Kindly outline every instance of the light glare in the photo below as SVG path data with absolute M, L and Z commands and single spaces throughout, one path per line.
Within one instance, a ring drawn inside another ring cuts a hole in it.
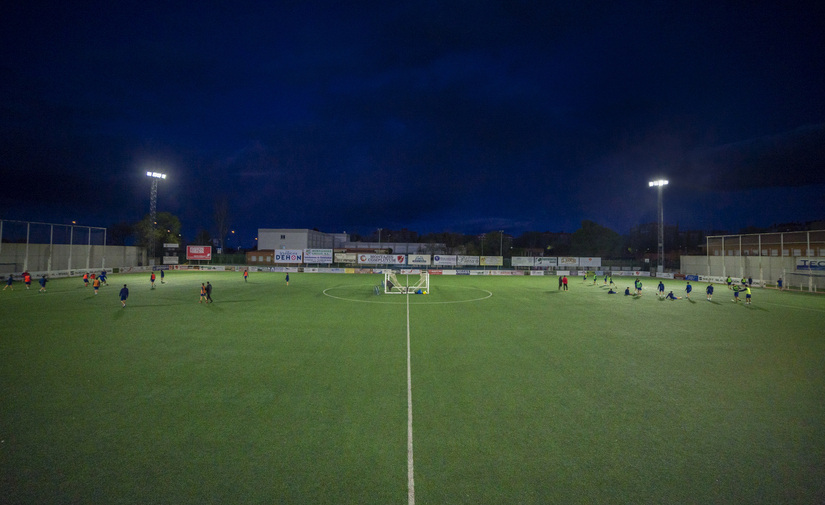
M 164 179 L 166 178 L 166 174 L 164 174 L 156 172 L 147 172 L 146 175 L 150 177 L 162 179 Z

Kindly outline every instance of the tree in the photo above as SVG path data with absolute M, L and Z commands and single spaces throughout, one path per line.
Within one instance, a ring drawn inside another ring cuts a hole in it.
M 208 230 L 202 229 L 197 233 L 194 242 L 195 245 L 212 245 L 212 238 Z
M 180 235 L 181 225 L 179 218 L 168 212 L 157 213 L 157 224 L 153 227 L 151 220 L 151 216 L 148 214 L 139 222 L 134 225 L 138 238 L 138 246 L 146 248 L 150 245 L 154 227 L 154 236 L 155 250 L 149 253 L 154 257 L 159 257 L 162 253 L 164 243 L 179 243 L 181 239 Z
M 214 212 L 213 216 L 215 229 L 217 233 L 217 239 L 222 251 L 224 248 L 224 243 L 230 229 L 230 221 L 231 217 L 229 207 L 229 203 L 227 198 L 224 196 L 217 199 L 214 204 Z
M 573 234 L 571 242 L 571 250 L 573 255 L 582 256 L 589 256 L 610 257 L 619 254 L 622 243 L 621 236 L 616 232 L 591 221 L 586 220 L 582 222 L 582 227 Z

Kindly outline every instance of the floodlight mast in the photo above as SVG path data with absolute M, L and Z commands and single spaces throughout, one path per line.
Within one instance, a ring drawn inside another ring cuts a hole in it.
M 155 230 L 157 218 L 156 217 L 157 191 L 158 181 L 161 179 L 166 179 L 166 174 L 146 171 L 146 175 L 152 179 L 152 183 L 150 197 L 150 219 L 151 223 L 150 246 L 150 250 L 151 258 L 154 259 L 155 247 Z
M 657 257 L 658 261 L 657 270 L 658 273 L 663 273 L 664 259 L 664 230 L 663 207 L 663 194 L 662 190 L 664 186 L 668 184 L 668 180 L 658 180 L 649 182 L 649 187 L 653 187 L 656 186 L 658 190 L 658 246 Z

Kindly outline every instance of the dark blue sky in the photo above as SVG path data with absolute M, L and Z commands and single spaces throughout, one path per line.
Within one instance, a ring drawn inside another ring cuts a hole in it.
M 169 173 L 159 190 L 158 209 L 180 215 L 186 235 L 211 226 L 213 200 L 225 195 L 230 201 L 235 229 L 250 241 L 258 227 L 316 227 L 324 231 L 369 231 L 377 227 L 466 232 L 504 229 L 514 235 L 526 230 L 575 231 L 584 218 L 626 233 L 632 225 L 656 220 L 656 193 L 646 182 L 661 175 L 671 181 L 665 192 L 665 221 L 687 228 L 727 229 L 825 217 L 825 9 L 806 3 L 714 2 L 709 6 L 663 2 L 518 2 L 498 2 L 172 2 L 153 5 L 142 2 L 24 3 L 5 8 L 1 21 L 0 132 L 2 139 L 0 215 L 4 218 L 81 222 L 97 226 L 140 219 L 150 207 L 146 169 Z

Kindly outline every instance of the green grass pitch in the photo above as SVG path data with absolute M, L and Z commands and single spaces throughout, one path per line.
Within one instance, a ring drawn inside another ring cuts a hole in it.
M 45 294 L 18 284 L 0 294 L 0 492 L 3 503 L 262 503 L 407 504 L 407 296 L 372 294 L 379 275 L 291 274 L 289 287 L 280 273 L 252 273 L 247 284 L 238 272 L 172 272 L 151 291 L 148 275 L 112 275 L 97 297 L 76 278 L 51 281 Z M 643 297 L 608 295 L 605 288 L 571 277 L 569 293 L 557 291 L 557 277 L 431 276 L 431 294 L 409 297 L 415 496 L 417 504 L 488 503 L 823 503 L 825 490 L 825 297 L 754 289 L 754 305 L 734 304 L 728 287 L 717 285 L 712 303 L 705 300 L 705 284 L 697 282 L 691 300 L 663 301 L 654 296 L 655 280 L 646 279 Z M 200 282 L 213 283 L 213 305 L 198 304 Z M 126 309 L 121 307 L 117 294 L 124 282 L 131 290 Z M 684 297 L 684 281 L 666 281 L 666 288 Z M 621 293 L 634 279 L 616 277 Z

